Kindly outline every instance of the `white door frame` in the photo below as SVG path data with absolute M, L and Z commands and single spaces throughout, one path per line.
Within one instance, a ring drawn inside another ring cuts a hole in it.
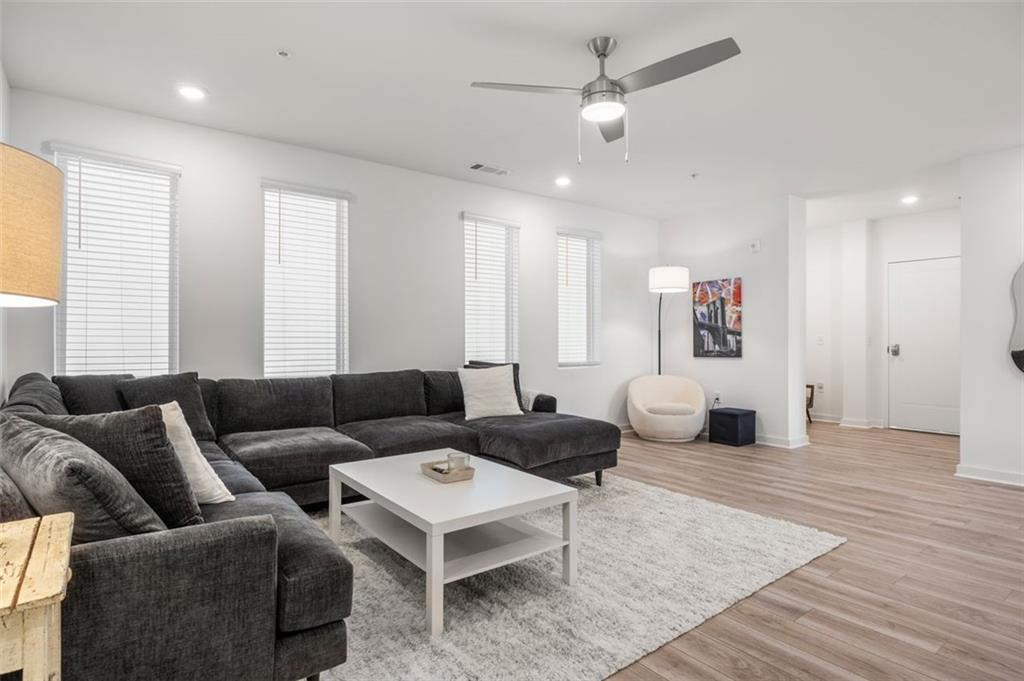
M 889 402 L 891 375 L 888 351 L 889 339 L 890 300 L 889 296 L 890 284 L 890 265 L 914 262 L 921 262 L 943 260 L 961 259 L 961 255 L 956 255 L 920 258 L 909 258 L 885 261 L 885 275 L 882 294 L 884 308 L 882 318 L 882 325 L 881 334 L 885 383 L 882 392 L 883 405 L 881 427 L 886 429 L 890 428 L 890 406 Z M 962 274 L 961 276 L 961 293 L 962 291 Z M 961 307 L 963 303 L 961 299 Z

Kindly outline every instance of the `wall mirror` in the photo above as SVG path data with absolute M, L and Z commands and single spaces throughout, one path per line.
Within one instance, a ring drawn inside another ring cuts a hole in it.
M 1017 368 L 1024 372 L 1024 263 L 1017 270 L 1012 283 L 1012 296 L 1014 301 L 1015 321 L 1010 342 L 1010 351 L 1011 357 Z

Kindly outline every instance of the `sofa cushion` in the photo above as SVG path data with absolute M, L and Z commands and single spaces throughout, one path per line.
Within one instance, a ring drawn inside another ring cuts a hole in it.
M 75 518 L 72 540 L 76 544 L 128 536 L 168 529 L 163 522 L 126 480 L 108 461 L 84 444 L 67 435 L 9 414 L 0 414 L 0 464 L 34 510 L 41 515 L 73 511 Z
M 119 381 L 134 378 L 133 374 L 114 374 L 100 375 L 72 375 L 54 376 L 52 380 L 59 388 L 68 413 L 77 415 L 82 414 L 105 413 L 123 410 L 127 407 L 118 387 Z
M 374 453 L 365 445 L 330 428 L 316 427 L 279 430 L 234 433 L 223 436 L 220 441 L 221 446 L 233 457 L 239 461 L 267 487 L 276 488 L 328 478 L 328 467 L 332 464 L 372 458 Z
M 603 421 L 565 414 L 528 412 L 520 416 L 498 416 L 466 421 L 462 418 L 448 420 L 454 424 L 462 424 L 478 433 L 480 452 L 487 455 L 513 463 L 521 468 L 526 469 L 573 457 L 618 450 L 621 440 L 621 431 L 617 426 Z
M 172 402 L 177 402 L 194 437 L 198 440 L 214 440 L 216 435 L 207 415 L 196 371 L 178 374 L 154 376 L 120 381 L 118 386 L 128 407 L 136 408 L 151 405 L 160 405 Z
M 67 415 L 68 411 L 63 401 L 59 387 L 49 379 L 40 373 L 29 373 L 18 378 L 11 388 L 7 399 L 4 403 L 4 410 L 12 410 L 16 407 L 28 407 L 32 409 L 21 409 L 15 410 L 24 412 L 36 410 L 41 413 L 48 414 Z
M 457 425 L 441 419 L 425 416 L 406 416 L 400 417 L 353 422 L 338 426 L 339 431 L 369 446 L 377 456 L 387 456 L 448 447 L 473 454 L 478 453 L 478 438 L 474 431 L 461 425 Z
M 235 495 L 266 491 L 264 485 L 240 463 L 230 458 L 215 442 L 207 441 L 197 441 L 200 451 L 209 462 L 214 471 L 231 494 Z
M 37 515 L 14 482 L 4 471 L 0 466 L 0 524 L 32 517 Z
M 278 528 L 278 566 L 277 619 L 278 629 L 282 632 L 303 630 L 343 619 L 351 613 L 352 583 L 352 567 L 341 551 L 315 523 L 284 493 L 264 492 L 238 495 L 234 502 L 201 507 L 207 523 L 237 518 L 268 514 L 272 516 Z
M 463 411 L 464 407 L 463 394 L 460 380 L 457 371 L 424 371 L 424 389 L 428 416 Z
M 198 380 L 207 417 L 215 434 L 218 428 L 218 412 L 219 404 L 218 385 L 216 380 L 200 377 Z
M 81 442 L 104 458 L 116 468 L 168 527 L 173 528 L 202 523 L 202 517 L 192 488 L 181 461 L 168 437 L 160 407 L 148 406 L 143 408 L 103 414 L 77 415 L 23 415 L 25 419 L 45 427 L 64 433 Z
M 401 416 L 426 415 L 427 409 L 425 400 L 423 372 L 415 369 L 397 371 L 357 374 L 331 375 L 334 393 L 335 425 L 358 421 L 362 421 Z
M 245 379 L 222 379 L 218 381 L 218 417 L 220 434 L 313 427 L 334 427 L 332 385 L 329 376 L 305 378 Z

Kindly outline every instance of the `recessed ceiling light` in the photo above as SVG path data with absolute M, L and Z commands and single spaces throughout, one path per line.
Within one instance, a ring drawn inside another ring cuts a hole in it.
M 566 176 L 561 176 L 555 179 L 555 184 L 560 187 L 568 187 L 571 183 L 571 179 Z
M 186 84 L 181 84 L 177 89 L 179 94 L 184 98 L 190 101 L 200 101 L 206 98 L 206 92 L 201 88 L 197 86 Z
M 916 195 L 907 195 L 902 198 L 901 201 L 904 205 L 912 205 L 917 203 L 919 199 Z

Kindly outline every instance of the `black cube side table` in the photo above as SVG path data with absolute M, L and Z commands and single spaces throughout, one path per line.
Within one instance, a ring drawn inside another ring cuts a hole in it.
M 756 417 L 756 411 L 736 408 L 717 408 L 710 410 L 709 431 L 709 442 L 738 446 L 748 445 L 755 443 Z

